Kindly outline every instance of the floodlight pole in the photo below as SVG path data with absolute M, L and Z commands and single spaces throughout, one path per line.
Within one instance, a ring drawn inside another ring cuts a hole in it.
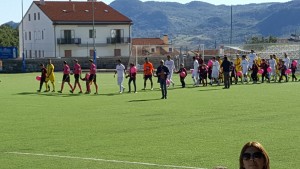
M 230 36 L 230 44 L 232 44 L 233 32 L 233 8 L 231 4 L 231 23 Z
M 24 23 L 23 16 L 24 18 L 23 14 L 24 16 L 23 5 L 23 0 L 21 1 L 22 5 L 21 3 L 22 7 L 22 18 L 21 23 L 22 21 L 22 28 L 21 26 L 22 31 L 21 29 L 22 37 L 22 72 L 25 73 L 26 71 L 26 64 L 25 60 L 24 47 Z
M 92 11 L 93 19 L 93 24 L 92 22 L 93 26 L 93 61 L 95 64 L 96 65 L 97 65 L 96 54 L 95 39 L 95 11 L 94 0 L 92 0 L 92 9 L 93 7 Z

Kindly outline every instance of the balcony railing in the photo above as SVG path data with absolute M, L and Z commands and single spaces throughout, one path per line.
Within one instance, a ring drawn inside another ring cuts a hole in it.
M 57 41 L 58 44 L 81 44 L 81 38 L 71 38 L 67 39 L 63 38 L 58 38 Z
M 107 40 L 107 44 L 117 44 L 130 43 L 131 42 L 131 38 L 127 37 L 120 37 L 114 38 L 108 37 Z

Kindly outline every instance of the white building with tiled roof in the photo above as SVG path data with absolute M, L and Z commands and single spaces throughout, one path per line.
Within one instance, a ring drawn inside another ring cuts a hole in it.
M 24 16 L 20 25 L 19 24 L 20 50 L 21 52 L 23 49 L 23 36 L 24 38 L 24 54 L 26 58 L 63 57 L 89 57 L 93 56 L 94 45 L 97 52 L 97 57 L 101 57 L 120 56 L 125 57 L 130 55 L 131 46 L 131 30 L 132 20 L 117 11 L 108 5 L 102 2 L 94 1 L 94 13 L 93 10 L 93 3 L 89 0 L 85 2 L 74 1 L 44 1 L 42 0 L 33 2 Z M 95 43 L 94 43 L 93 30 L 95 30 Z

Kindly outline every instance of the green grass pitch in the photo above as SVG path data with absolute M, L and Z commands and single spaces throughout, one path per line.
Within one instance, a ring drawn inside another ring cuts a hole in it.
M 263 144 L 270 156 L 271 168 L 276 169 L 284 169 L 297 168 L 300 163 L 300 153 L 299 149 L 300 135 L 300 83 L 296 82 L 250 85 L 233 85 L 230 90 L 222 90 L 223 86 L 203 87 L 191 87 L 192 80 L 190 75 L 185 79 L 189 86 L 181 90 L 178 75 L 175 76 L 176 88 L 169 87 L 167 100 L 160 100 L 161 94 L 155 78 L 154 83 L 155 91 L 142 91 L 143 80 L 140 74 L 137 79 L 138 93 L 127 93 L 119 94 L 116 80 L 111 73 L 98 73 L 99 95 L 69 94 L 69 86 L 65 85 L 64 93 L 36 93 L 39 83 L 34 78 L 41 73 L 30 73 L 28 74 L 0 74 L 0 168 L 11 169 L 145 169 L 174 168 L 184 166 L 192 168 L 212 168 L 216 166 L 225 166 L 231 169 L 238 168 L 238 159 L 241 148 L 247 141 L 257 141 Z M 63 73 L 56 73 L 56 91 L 60 90 L 60 83 Z M 125 83 L 126 91 L 128 88 L 126 78 Z M 82 85 L 85 91 L 85 83 L 81 82 Z M 150 88 L 149 81 L 146 87 Z

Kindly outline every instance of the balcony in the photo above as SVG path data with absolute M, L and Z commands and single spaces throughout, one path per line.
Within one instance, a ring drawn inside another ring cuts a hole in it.
M 57 38 L 57 44 L 81 44 L 81 38 L 71 38 L 67 39 L 63 38 Z
M 107 44 L 119 44 L 130 43 L 131 42 L 131 38 L 127 37 L 119 37 L 113 38 L 109 37 L 108 39 L 107 37 Z

